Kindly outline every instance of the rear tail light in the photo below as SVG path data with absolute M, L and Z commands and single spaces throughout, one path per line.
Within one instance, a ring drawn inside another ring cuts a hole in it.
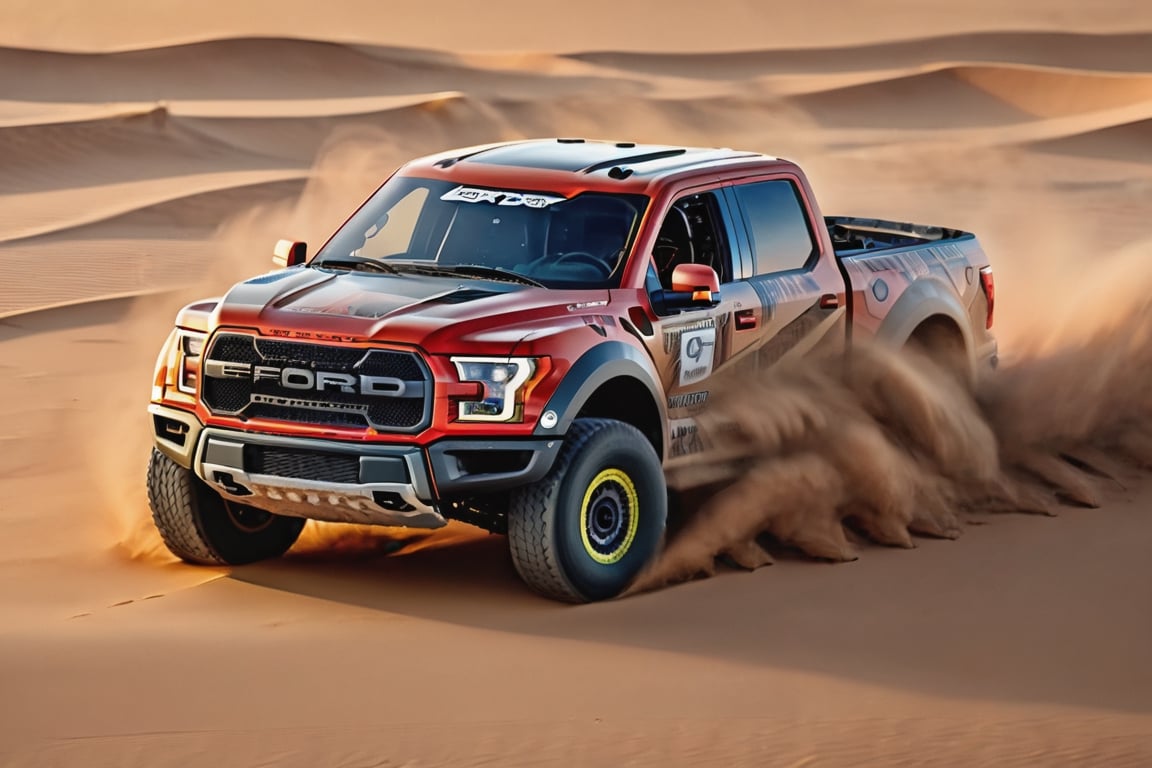
M 987 304 L 986 329 L 993 328 L 995 299 L 995 286 L 993 273 L 991 265 L 980 268 L 981 285 L 985 294 Z

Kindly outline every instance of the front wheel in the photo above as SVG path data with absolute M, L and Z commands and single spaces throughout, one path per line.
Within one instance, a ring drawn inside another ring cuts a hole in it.
M 569 602 L 586 602 L 611 598 L 623 592 L 655 554 L 664 533 L 667 514 L 667 494 L 660 460 L 647 438 L 633 426 L 608 419 L 578 419 L 573 422 L 553 468 L 541 481 L 513 492 L 508 517 L 508 535 L 513 562 L 520 576 L 532 589 L 548 597 Z
M 212 490 L 190 470 L 178 465 L 169 457 L 154 448 L 148 465 L 147 480 L 148 499 L 154 521 L 167 548 L 174 554 L 187 562 L 210 565 L 239 565 L 277 557 L 285 553 L 297 539 L 305 523 L 304 519 L 276 515 L 245 505 L 226 500 Z

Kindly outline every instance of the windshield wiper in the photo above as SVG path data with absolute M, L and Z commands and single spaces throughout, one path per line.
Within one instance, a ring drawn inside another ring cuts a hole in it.
M 432 275 L 447 275 L 477 277 L 486 277 L 498 280 L 506 280 L 536 287 L 546 287 L 543 283 L 514 271 L 492 266 L 473 264 L 441 265 L 433 262 L 421 263 L 406 261 L 395 264 L 403 271 L 409 271 L 421 274 Z
M 543 283 L 514 271 L 498 267 L 484 265 L 462 264 L 448 268 L 455 273 L 482 277 L 486 276 L 505 279 L 536 287 L 546 287 Z
M 310 266 L 317 267 L 325 267 L 339 269 L 359 270 L 365 268 L 369 270 L 392 274 L 398 274 L 397 270 L 391 266 L 377 259 L 361 256 L 350 255 L 342 258 L 327 258 L 313 262 Z

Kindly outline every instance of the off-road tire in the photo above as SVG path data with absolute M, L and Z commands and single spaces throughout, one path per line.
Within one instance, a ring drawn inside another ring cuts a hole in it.
M 566 602 L 587 602 L 612 598 L 623 592 L 658 551 L 665 529 L 667 514 L 667 493 L 660 459 L 647 438 L 636 427 L 610 419 L 575 419 L 551 470 L 541 481 L 512 492 L 508 516 L 508 537 L 513 562 L 521 578 L 535 591 L 547 597 Z
M 277 557 L 285 553 L 297 539 L 305 523 L 303 519 L 274 515 L 226 500 L 216 493 L 194 474 L 154 448 L 148 465 L 147 478 L 148 499 L 154 522 L 167 548 L 178 557 L 189 563 L 209 565 L 239 565 Z M 246 518 L 250 525 L 245 525 L 240 521 Z
M 949 322 L 943 323 L 929 321 L 918 327 L 905 345 L 906 351 L 925 360 L 959 384 L 966 390 L 972 390 L 975 376 L 964 339 L 958 328 Z

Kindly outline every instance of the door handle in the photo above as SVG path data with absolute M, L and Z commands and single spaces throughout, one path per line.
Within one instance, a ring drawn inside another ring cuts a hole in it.
M 819 306 L 822 309 L 834 309 L 839 307 L 839 297 L 835 294 L 825 294 L 820 297 Z
M 736 330 L 750 330 L 754 329 L 759 325 L 753 309 L 746 309 L 744 310 L 739 310 L 735 312 L 735 324 Z

